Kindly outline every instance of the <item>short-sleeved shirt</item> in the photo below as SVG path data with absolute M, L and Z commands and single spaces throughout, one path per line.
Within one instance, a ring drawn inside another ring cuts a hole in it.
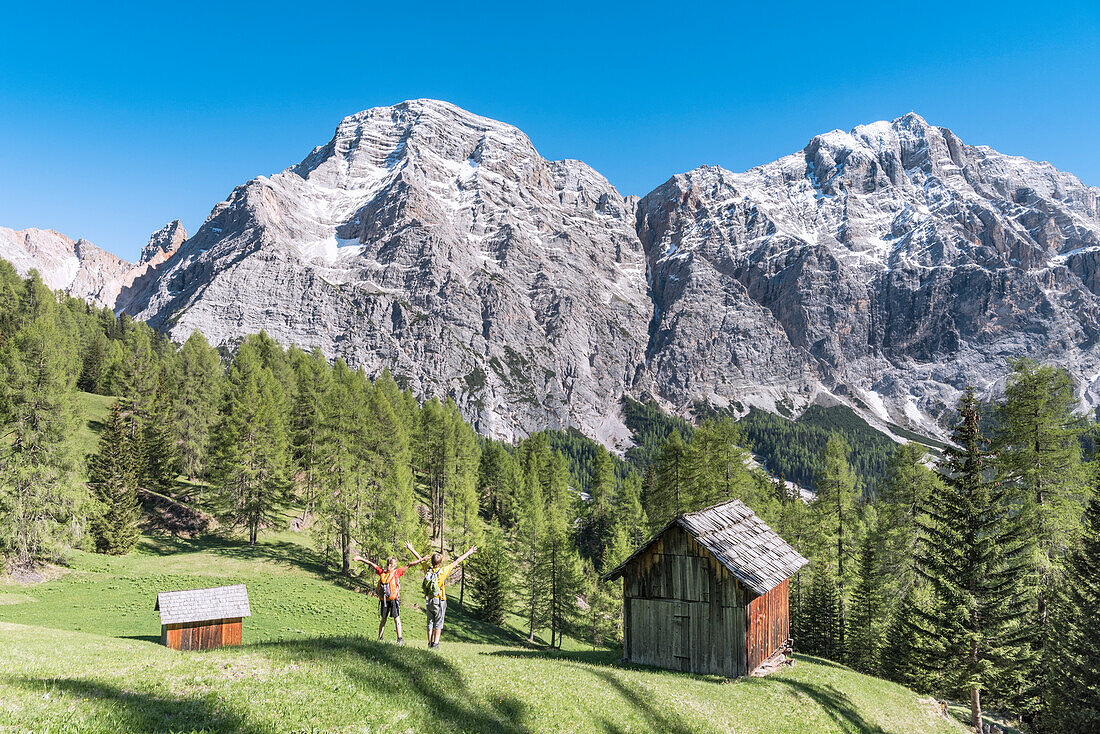
M 408 570 L 409 566 L 398 567 L 392 573 L 382 568 L 375 566 L 374 569 L 379 577 L 379 582 L 388 580 L 391 585 L 390 595 L 389 599 L 395 599 L 400 597 L 400 578 Z
M 440 593 L 435 597 L 440 599 L 446 601 L 445 582 L 451 571 L 453 564 L 448 564 L 438 567 L 438 581 L 440 589 Z M 426 560 L 421 563 L 422 569 L 425 573 L 433 569 L 429 560 Z

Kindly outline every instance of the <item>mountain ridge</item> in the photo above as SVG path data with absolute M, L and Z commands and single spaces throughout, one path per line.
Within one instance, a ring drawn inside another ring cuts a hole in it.
M 149 249 L 151 261 L 121 285 L 113 306 L 183 339 L 196 327 L 219 345 L 263 328 L 277 340 L 323 351 L 375 373 L 387 366 L 421 394 L 450 395 L 483 434 L 514 439 L 542 427 L 576 427 L 612 447 L 629 442 L 619 407 L 624 396 L 653 396 L 667 410 L 687 417 L 695 403 L 799 413 L 811 404 L 849 404 L 882 431 L 894 424 L 942 436 L 938 421 L 969 381 L 992 393 L 1013 355 L 1063 362 L 1080 382 L 1082 405 L 1100 403 L 1100 192 L 1052 166 L 966 144 L 946 128 L 931 126 L 916 113 L 815 136 L 801 150 L 739 174 L 711 165 L 675 175 L 644 197 L 622 196 L 603 176 L 579 160 L 544 160 L 521 130 L 436 100 L 414 100 L 352 114 L 339 122 L 331 139 L 279 174 L 255 177 L 218 204 L 194 236 Z

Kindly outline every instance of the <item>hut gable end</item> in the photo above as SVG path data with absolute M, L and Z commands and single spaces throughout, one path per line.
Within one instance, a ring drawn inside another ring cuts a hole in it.
M 675 527 L 682 529 L 689 539 L 691 545 L 704 549 L 717 563 L 755 595 L 764 595 L 809 563 L 738 499 L 699 511 L 682 514 L 674 519 L 618 567 L 604 576 L 608 580 L 620 577 L 630 564 L 641 561 L 640 571 L 645 572 L 648 558 L 655 553 L 660 555 L 669 537 L 678 537 L 669 530 Z

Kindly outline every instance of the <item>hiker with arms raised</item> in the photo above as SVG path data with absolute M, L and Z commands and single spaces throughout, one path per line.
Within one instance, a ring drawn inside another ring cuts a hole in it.
M 444 565 L 442 553 L 433 553 L 430 558 L 421 557 L 407 541 L 406 546 L 418 559 L 424 572 L 423 589 L 426 601 L 426 606 L 429 649 L 438 647 L 447 606 L 445 582 L 452 570 L 477 550 L 476 546 L 471 548 L 451 563 Z
M 397 635 L 398 644 L 404 645 L 400 616 L 400 579 L 412 564 L 398 567 L 396 558 L 392 557 L 388 558 L 385 569 L 367 559 L 357 555 L 354 560 L 366 563 L 372 567 L 378 575 L 377 591 L 380 601 L 380 613 L 381 619 L 378 634 L 379 642 L 383 639 L 384 631 L 388 615 L 393 618 Z M 421 560 L 417 554 L 417 562 Z

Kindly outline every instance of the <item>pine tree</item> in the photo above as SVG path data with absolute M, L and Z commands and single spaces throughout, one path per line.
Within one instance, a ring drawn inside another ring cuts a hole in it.
M 179 473 L 179 454 L 172 419 L 174 412 L 168 382 L 168 374 L 162 366 L 158 379 L 158 386 L 148 410 L 149 414 L 143 422 L 138 441 L 133 445 L 141 455 L 139 483 L 149 489 L 162 493 L 173 486 Z
M 127 422 L 122 414 L 121 403 L 116 401 L 112 406 L 106 423 L 100 435 L 97 453 L 91 456 L 88 463 L 88 481 L 96 506 L 90 518 L 90 530 L 98 553 L 119 555 L 128 553 L 135 545 L 139 537 L 138 523 L 140 512 L 133 456 L 135 448 L 127 432 Z
M 848 660 L 854 669 L 876 676 L 879 672 L 881 637 L 881 616 L 882 602 L 877 552 L 879 544 L 877 525 L 873 508 L 868 508 L 868 530 L 860 541 L 855 574 L 855 582 L 849 616 L 849 626 L 852 632 L 851 638 L 848 642 Z
M 599 446 L 595 451 L 591 464 L 589 484 L 589 500 L 583 507 L 582 525 L 580 535 L 584 555 L 592 562 L 597 571 L 603 571 L 602 564 L 606 548 L 612 540 L 615 520 L 615 511 L 614 502 L 616 490 L 616 479 L 610 454 Z
M 1084 421 L 1074 414 L 1078 401 L 1072 380 L 1064 368 L 1038 364 L 1028 358 L 1014 361 L 1006 386 L 1004 402 L 997 406 L 994 445 L 997 475 L 1010 486 L 1016 503 L 1023 507 L 1026 525 L 1037 542 L 1038 554 L 1031 583 L 1034 588 L 1035 604 L 1032 625 L 1037 629 L 1034 639 L 1040 663 L 1061 664 L 1041 652 L 1044 642 L 1057 636 L 1057 630 L 1048 629 L 1048 603 L 1058 585 L 1062 560 L 1077 528 L 1087 489 L 1081 458 L 1081 443 Z M 1021 685 L 1003 684 L 1026 689 L 1013 704 L 1020 709 L 1042 708 L 1041 691 L 1033 683 L 1051 672 L 1028 671 L 1019 675 Z
M 256 544 L 260 528 L 276 522 L 287 482 L 288 454 L 285 399 L 281 388 L 271 371 L 263 365 L 256 350 L 246 341 L 238 351 L 227 376 L 227 385 L 219 422 L 213 435 L 214 452 L 214 480 L 231 502 L 233 519 L 243 524 L 248 530 L 250 544 Z
M 316 506 L 317 519 L 312 530 L 327 560 L 335 553 L 341 574 L 350 575 L 355 536 L 365 535 L 357 526 L 361 521 L 364 508 L 370 500 L 366 479 L 365 459 L 369 454 L 370 430 L 366 408 L 368 397 L 365 386 L 341 359 L 333 364 L 331 380 L 323 400 L 323 429 L 319 450 L 320 464 L 325 467 L 320 483 L 321 489 Z
M 533 643 L 535 639 L 535 630 L 544 626 L 548 617 L 548 594 L 549 584 L 546 559 L 544 552 L 546 531 L 545 502 L 539 479 L 542 462 L 549 459 L 544 457 L 545 445 L 540 448 L 536 440 L 528 439 L 520 447 L 523 458 L 523 478 L 518 506 L 518 530 L 516 542 L 520 571 L 519 594 L 527 614 L 528 632 L 528 642 Z
M 656 461 L 656 479 L 652 506 L 646 508 L 651 522 L 661 526 L 675 516 L 692 508 L 691 485 L 691 459 L 689 449 L 684 443 L 678 431 L 672 431 L 669 436 L 662 445 Z
M 180 472 L 192 480 L 206 477 L 208 457 L 207 452 L 212 428 L 217 419 L 222 387 L 222 372 L 219 357 L 200 332 L 194 331 L 179 351 L 179 377 L 177 385 L 177 398 L 173 405 L 174 411 L 173 425 L 180 454 Z
M 468 562 L 471 579 L 471 596 L 476 615 L 481 619 L 495 625 L 502 625 L 510 607 L 509 595 L 512 584 L 512 574 L 513 564 L 508 555 L 501 529 L 495 523 L 486 530 L 484 543 Z
M 927 692 L 932 689 L 928 682 L 927 650 L 933 637 L 924 622 L 929 612 L 919 603 L 917 586 L 911 585 L 906 588 L 899 601 L 895 604 L 885 629 L 881 655 L 881 672 L 887 678 L 919 692 Z
M 915 559 L 918 545 L 918 523 L 932 494 L 940 489 L 940 478 L 923 463 L 927 456 L 926 448 L 914 442 L 898 446 L 890 460 L 885 479 L 880 485 L 880 498 L 875 504 L 879 517 L 877 537 L 879 541 L 878 558 L 882 571 L 883 597 L 888 600 L 903 598 L 904 592 L 916 583 Z
M 403 425 L 384 392 L 368 385 L 365 375 L 360 371 L 354 375 L 359 394 L 367 394 L 365 422 L 362 427 L 365 437 L 358 447 L 361 465 L 365 473 L 367 504 L 359 514 L 362 519 L 353 525 L 353 536 L 364 550 L 379 557 L 397 555 L 406 540 L 418 543 L 422 540 L 416 513 L 409 441 Z M 474 498 L 471 522 L 476 522 L 476 498 Z
M 839 645 L 841 637 L 840 629 L 842 624 L 839 607 L 839 589 L 830 564 L 818 563 L 813 567 L 805 617 L 802 650 L 808 654 L 839 661 L 842 655 L 842 650 Z
M 0 342 L 0 551 L 22 565 L 56 555 L 64 544 L 77 538 L 81 525 L 79 510 L 86 494 L 83 485 L 76 483 L 73 438 L 77 428 L 74 387 L 78 361 L 71 344 L 77 343 L 74 335 L 60 328 L 57 317 L 57 301 L 33 274 L 21 285 L 19 311 L 9 319 L 10 332 Z
M 1049 639 L 1046 652 L 1052 662 L 1045 666 L 1047 673 L 1044 689 L 1044 709 L 1042 719 L 1046 731 L 1082 734 L 1100 731 L 1100 646 L 1096 643 L 1100 628 L 1100 494 L 1091 500 L 1082 518 L 1082 535 L 1080 543 L 1066 560 L 1064 578 L 1054 605 L 1053 624 L 1049 625 Z
M 570 534 L 572 512 L 569 488 L 570 479 L 565 460 L 560 453 L 553 451 L 549 465 L 550 483 L 546 498 L 546 530 L 543 536 L 543 551 L 550 587 L 548 591 L 550 639 L 551 647 L 561 647 L 563 634 L 572 629 L 578 618 L 577 596 L 583 591 L 581 563 Z
M 836 659 L 842 659 L 846 652 L 845 628 L 846 614 L 845 596 L 849 581 L 850 566 L 846 562 L 850 554 L 855 522 L 855 479 L 847 459 L 849 452 L 847 444 L 834 433 L 827 442 L 823 458 L 823 466 L 814 483 L 818 494 L 810 506 L 814 541 L 810 548 L 814 556 L 831 559 L 837 568 L 834 576 L 838 589 L 838 605 L 841 623 L 837 628 L 838 635 L 835 646 L 831 651 Z
M 487 518 L 510 530 L 516 521 L 516 496 L 520 480 L 515 460 L 502 444 L 496 441 L 488 440 L 482 452 L 479 464 L 478 477 L 479 494 L 482 500 L 482 510 Z
M 989 452 L 980 431 L 978 407 L 972 389 L 968 389 L 958 406 L 959 420 L 952 434 L 952 444 L 946 447 L 940 468 L 944 475 L 942 487 L 928 502 L 928 521 L 923 523 L 917 568 L 935 590 L 936 602 L 930 619 L 935 633 L 942 642 L 942 648 L 934 650 L 932 663 L 949 674 L 951 689 L 968 693 L 971 705 L 971 725 L 981 727 L 982 693 L 990 690 L 995 679 L 1011 669 L 1030 664 L 1029 627 L 1022 623 L 1029 610 L 1025 584 L 1033 545 L 1018 518 L 1012 514 L 1005 487 L 989 478 Z

